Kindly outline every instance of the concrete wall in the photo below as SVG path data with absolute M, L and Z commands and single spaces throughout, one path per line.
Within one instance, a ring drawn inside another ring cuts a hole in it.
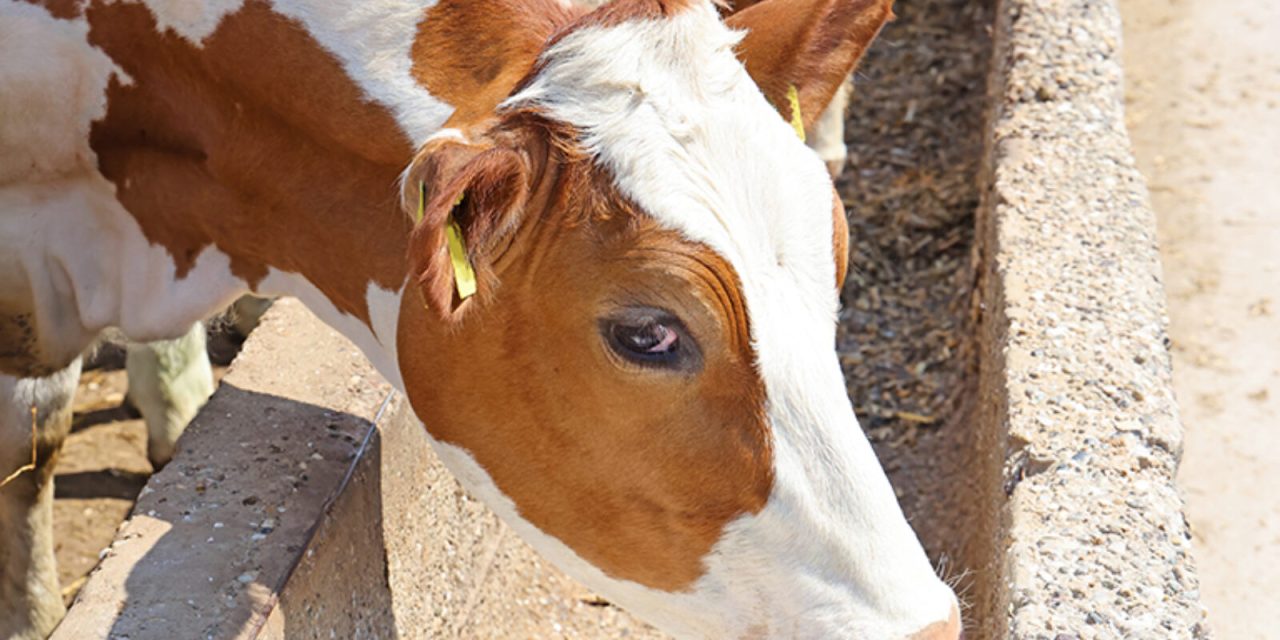
M 227 374 L 216 394 L 184 434 L 174 460 L 149 480 L 134 509 L 53 636 L 58 639 L 214 637 L 252 637 L 277 606 L 279 594 L 315 540 L 319 522 L 348 485 L 354 462 L 369 450 L 374 422 L 392 392 L 354 347 L 310 316 L 295 300 L 283 300 L 270 311 Z
M 1182 430 L 1172 392 L 1165 301 L 1147 189 L 1134 164 L 1123 119 L 1119 13 L 1111 0 L 1002 0 L 997 7 L 984 199 L 978 219 L 983 278 L 981 425 L 988 443 L 1002 443 L 998 481 L 1005 496 L 995 536 L 988 540 L 991 565 L 1001 577 L 981 594 L 974 613 L 979 637 L 1044 638 L 1206 638 L 1182 501 L 1174 481 L 1181 450 Z

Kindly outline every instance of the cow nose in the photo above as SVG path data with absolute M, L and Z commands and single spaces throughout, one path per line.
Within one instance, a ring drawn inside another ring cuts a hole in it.
M 910 636 L 908 640 L 963 640 L 962 628 L 958 606 L 953 603 L 950 615 L 947 620 L 933 623 Z

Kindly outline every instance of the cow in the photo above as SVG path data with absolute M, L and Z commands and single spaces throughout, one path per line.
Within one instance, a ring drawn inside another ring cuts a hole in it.
M 30 408 L 36 408 L 38 465 L 0 488 L 0 637 L 41 637 L 61 615 L 48 531 L 51 462 L 64 435 L 81 351 L 108 325 L 139 341 L 173 338 L 244 292 L 294 296 L 359 347 L 410 403 L 434 449 L 457 478 L 545 557 L 606 598 L 679 638 L 958 638 L 961 625 L 955 594 L 934 572 L 854 416 L 834 348 L 839 287 L 847 269 L 845 213 L 824 165 L 801 141 L 891 14 L 891 0 L 765 0 L 723 18 L 712 0 L 618 0 L 588 13 L 560 0 L 371 0 L 354 4 L 317 0 L 0 0 L 0 371 L 0 469 L 18 468 L 29 454 Z

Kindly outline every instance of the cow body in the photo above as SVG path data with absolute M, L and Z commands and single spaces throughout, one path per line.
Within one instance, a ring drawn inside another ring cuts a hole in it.
M 117 326 L 136 341 L 173 338 L 244 292 L 295 296 L 360 347 L 384 376 L 405 391 L 446 465 L 542 553 L 614 601 L 683 637 L 787 637 L 954 638 L 959 626 L 953 594 L 934 575 L 853 417 L 833 349 L 836 286 L 843 277 L 844 215 L 825 172 L 777 112 L 797 111 L 812 126 L 889 13 L 887 3 L 867 0 L 769 0 L 733 16 L 739 33 L 726 28 L 711 3 L 692 0 L 623 0 L 587 15 L 560 2 L 379 0 L 351 5 L 320 0 L 0 2 L 0 368 L 13 391 L 0 430 L 0 451 L 22 451 L 21 403 L 40 405 L 39 430 L 55 451 L 63 421 L 57 407 L 82 351 L 104 327 Z M 0 581 L 25 596 L 0 603 L 0 636 L 36 637 L 49 629 L 47 539 L 42 539 Z M 21 498 L 51 499 L 46 456 Z M 477 275 L 474 297 L 459 284 L 458 255 Z M 19 555 L 4 539 L 0 559 Z M 24 531 L 48 524 L 26 516 Z M 18 486 L 0 489 L 12 505 Z

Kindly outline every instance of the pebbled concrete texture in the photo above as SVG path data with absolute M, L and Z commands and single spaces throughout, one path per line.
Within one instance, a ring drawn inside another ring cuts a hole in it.
M 1000 515 L 1000 535 L 990 541 L 1001 580 L 981 588 L 970 616 L 977 637 L 1062 640 L 1104 638 L 1208 638 L 1181 497 L 1174 482 L 1182 449 L 1182 429 L 1172 391 L 1166 309 L 1155 235 L 1155 219 L 1124 128 L 1119 13 L 1111 0 L 1002 0 L 997 9 L 983 203 L 979 215 L 983 318 L 981 326 L 981 424 L 1005 442 L 998 479 L 1008 498 Z
M 217 392 L 184 434 L 174 460 L 147 482 L 129 519 L 124 522 L 52 637 L 73 640 L 98 638 L 253 637 L 275 607 L 278 593 L 288 582 L 300 555 L 310 547 L 317 521 L 347 485 L 346 479 L 391 391 L 354 346 L 317 321 L 300 322 L 296 319 L 310 317 L 296 300 L 284 300 L 270 312 L 231 367 Z

